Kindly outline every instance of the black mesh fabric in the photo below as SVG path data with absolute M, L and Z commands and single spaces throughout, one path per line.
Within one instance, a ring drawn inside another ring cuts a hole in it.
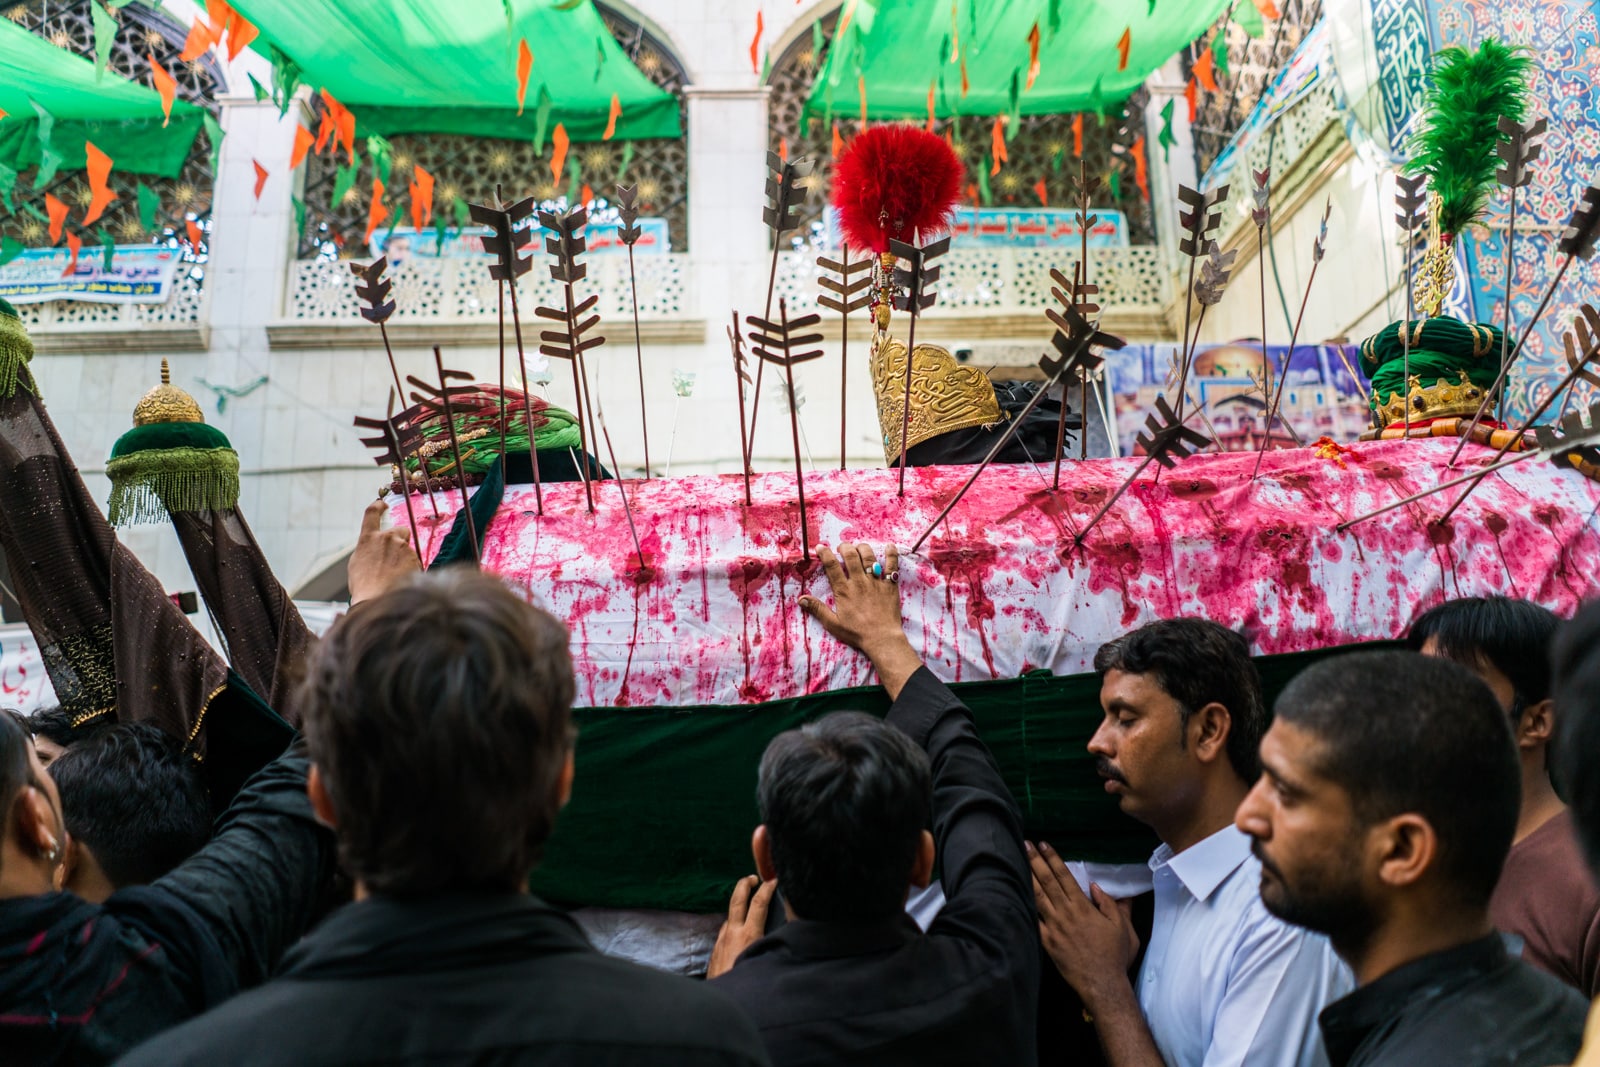
M 203 722 L 207 707 L 227 686 L 228 666 L 201 637 L 155 579 L 116 537 L 84 484 L 34 388 L 27 371 L 13 397 L 0 399 L 0 533 L 13 591 L 38 642 L 51 680 L 63 704 L 79 722 L 111 714 L 124 721 L 151 720 L 186 743 L 198 757 L 204 754 Z
M 275 577 L 241 512 L 237 509 L 171 512 L 172 522 L 199 590 L 211 613 L 235 672 L 278 713 L 297 727 L 300 719 L 293 705 L 294 688 L 315 637 L 303 621 L 288 592 Z

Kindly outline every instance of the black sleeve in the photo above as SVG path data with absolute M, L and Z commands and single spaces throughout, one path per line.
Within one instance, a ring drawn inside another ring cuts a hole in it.
M 1038 969 L 1037 925 L 1030 869 L 1024 852 L 1021 816 L 992 756 L 979 737 L 969 712 L 954 693 L 924 667 L 911 676 L 887 717 L 928 752 L 932 769 L 934 834 L 946 903 L 928 933 L 964 937 L 1017 961 L 1020 969 Z
M 199 852 L 150 886 L 145 900 L 173 899 L 199 918 L 242 988 L 254 985 L 268 977 L 283 952 L 304 933 L 312 921 L 333 868 L 334 844 L 332 833 L 316 822 L 305 790 L 309 764 L 302 739 L 297 741 L 284 755 L 253 776 L 220 821 L 214 838 Z

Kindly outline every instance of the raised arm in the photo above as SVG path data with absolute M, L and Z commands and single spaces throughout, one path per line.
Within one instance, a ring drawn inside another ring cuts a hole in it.
M 145 911 L 173 900 L 195 915 L 221 950 L 229 971 L 242 988 L 266 979 L 286 948 L 307 931 L 333 871 L 335 851 L 333 834 L 315 820 L 306 792 L 308 764 L 303 740 L 297 740 L 285 754 L 252 777 L 223 816 L 212 840 L 196 854 L 137 895 Z M 115 909 L 119 897 L 114 895 L 109 905 Z
M 874 552 L 868 545 L 846 546 L 836 556 L 825 547 L 818 551 L 834 594 L 832 609 L 811 597 L 802 598 L 801 606 L 833 636 L 868 655 L 894 703 L 887 718 L 928 752 L 933 776 L 933 829 L 947 903 L 928 932 L 963 937 L 1011 957 L 1036 978 L 1038 960 L 1031 874 L 1024 850 L 1021 815 L 992 757 L 978 735 L 968 708 L 924 666 L 905 634 L 899 601 L 897 549 L 889 545 L 880 575 Z

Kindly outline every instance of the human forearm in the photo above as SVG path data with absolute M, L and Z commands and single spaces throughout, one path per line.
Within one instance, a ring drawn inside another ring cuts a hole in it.
M 334 849 L 331 831 L 317 823 L 305 791 L 307 764 L 303 740 L 251 779 L 221 820 L 216 834 L 208 845 L 152 886 L 178 898 L 202 919 L 217 940 L 241 984 L 248 985 L 264 980 L 283 951 L 304 933 L 331 874 Z
M 1124 978 L 1119 981 L 1108 983 L 1104 989 L 1094 990 L 1083 996 L 1086 1013 L 1092 1018 L 1107 1064 L 1111 1067 L 1163 1067 L 1163 1062 L 1129 981 Z
M 877 636 L 873 641 L 863 644 L 862 652 L 867 656 L 891 700 L 897 700 L 912 675 L 924 665 L 919 655 L 911 645 L 903 630 L 898 629 Z

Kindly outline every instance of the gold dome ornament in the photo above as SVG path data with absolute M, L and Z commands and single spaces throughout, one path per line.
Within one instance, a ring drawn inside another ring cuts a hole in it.
M 163 358 L 160 383 L 145 394 L 135 406 L 133 428 L 116 441 L 105 471 L 113 485 L 107 515 L 112 526 L 165 522 L 173 512 L 218 511 L 236 507 L 239 491 L 239 459 L 223 432 L 205 423 L 199 405 L 190 394 L 171 384 L 170 366 Z
M 154 423 L 175 422 L 203 423 L 204 419 L 199 405 L 190 394 L 171 384 L 170 367 L 165 357 L 161 362 L 160 383 L 148 391 L 135 406 L 133 422 L 136 427 Z
M 981 371 L 961 363 L 946 349 L 934 344 L 917 344 L 911 379 L 911 415 L 906 450 L 940 435 L 963 429 L 992 426 L 1005 420 L 992 383 Z M 894 465 L 900 461 L 906 366 L 906 344 L 883 333 L 873 343 L 870 365 L 887 463 Z

